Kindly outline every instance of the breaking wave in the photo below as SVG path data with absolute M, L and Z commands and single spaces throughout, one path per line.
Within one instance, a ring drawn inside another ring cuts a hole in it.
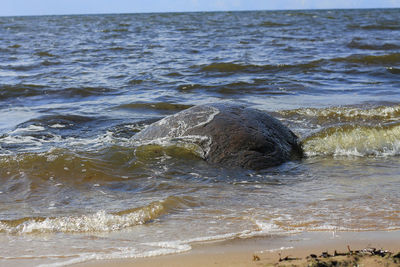
M 332 107 L 324 108 L 304 108 L 279 111 L 277 116 L 281 116 L 288 124 L 297 125 L 299 131 L 303 133 L 302 143 L 307 156 L 375 156 L 379 157 L 386 156 L 395 156 L 400 154 L 400 105 L 395 103 L 385 103 L 385 105 L 375 106 L 377 105 Z
M 346 125 L 333 127 L 325 129 L 303 140 L 303 148 L 308 156 L 328 155 L 333 156 L 376 156 L 380 157 L 385 156 L 393 156 L 400 155 L 400 124 L 396 122 L 396 124 L 384 126 L 374 126 Z
M 189 198 L 171 196 L 163 200 L 153 202 L 143 207 L 112 213 L 108 213 L 103 210 L 97 212 L 93 214 L 88 214 L 71 216 L 51 217 L 23 218 L 15 220 L 0 220 L 0 232 L 12 234 L 50 233 L 62 232 L 66 233 L 77 232 L 75 233 L 92 232 L 106 232 L 120 230 L 130 227 L 147 223 L 174 210 L 194 205 Z
M 365 106 L 367 107 L 355 106 L 332 107 L 324 108 L 304 108 L 279 111 L 279 115 L 288 118 L 301 119 L 308 119 L 320 124 L 332 123 L 349 122 L 390 122 L 400 120 L 400 105 L 396 104 L 389 104 L 387 105 L 377 106 L 373 107 Z

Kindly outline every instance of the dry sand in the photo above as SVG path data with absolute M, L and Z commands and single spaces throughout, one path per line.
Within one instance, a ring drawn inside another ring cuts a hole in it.
M 92 261 L 75 265 L 74 266 L 90 267 L 111 266 L 183 266 L 224 266 L 334 266 L 335 262 L 340 262 L 344 266 L 400 266 L 400 259 L 396 262 L 397 258 L 390 257 L 370 256 L 343 256 L 331 257 L 327 259 L 318 258 L 317 260 L 306 259 L 311 253 L 320 256 L 324 251 L 333 254 L 336 249 L 337 252 L 348 253 L 348 245 L 353 251 L 371 247 L 378 249 L 384 249 L 393 252 L 392 256 L 400 252 L 400 231 L 388 231 L 386 232 L 308 232 L 287 236 L 270 236 L 246 239 L 237 239 L 225 241 L 204 243 L 192 244 L 192 250 L 188 252 L 179 254 L 145 258 L 113 260 L 106 260 Z M 297 260 L 278 261 L 286 257 L 292 259 L 297 257 Z

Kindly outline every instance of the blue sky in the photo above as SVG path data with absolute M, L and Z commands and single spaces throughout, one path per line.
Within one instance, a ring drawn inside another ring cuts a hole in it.
M 209 11 L 232 10 L 265 10 L 288 9 L 315 9 L 346 8 L 382 8 L 386 7 L 391 8 L 395 7 L 400 8 L 400 0 L 0 0 L 0 16 L 27 15 L 71 14 L 116 13 L 127 13 L 189 11 Z

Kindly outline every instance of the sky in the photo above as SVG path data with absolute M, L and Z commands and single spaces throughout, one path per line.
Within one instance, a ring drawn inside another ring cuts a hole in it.
M 323 9 L 346 8 L 400 8 L 400 0 L 0 0 L 0 16 L 31 15 L 48 15 L 71 14 L 87 14 L 110 13 L 132 13 L 155 12 L 174 12 L 197 11 L 257 10 L 302 9 Z

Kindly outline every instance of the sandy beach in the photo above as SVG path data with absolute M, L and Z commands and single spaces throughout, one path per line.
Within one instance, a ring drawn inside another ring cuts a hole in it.
M 245 239 L 236 239 L 227 241 L 193 244 L 191 251 L 179 254 L 132 259 L 91 261 L 74 265 L 75 266 L 89 267 L 112 266 L 307 266 L 313 262 L 310 259 L 310 254 L 315 254 L 318 258 L 314 263 L 325 260 L 319 256 L 325 252 L 333 256 L 335 249 L 338 254 L 349 254 L 349 247 L 352 252 L 369 248 L 373 248 L 387 250 L 393 253 L 392 256 L 400 252 L 400 231 L 386 231 L 384 232 L 373 231 L 369 232 L 307 232 L 293 235 L 277 237 L 264 237 Z M 392 258 L 377 256 L 370 256 L 367 252 L 364 257 L 346 255 L 333 257 L 329 257 L 329 260 L 336 262 L 340 261 L 345 266 L 351 265 L 351 261 L 355 259 L 360 266 L 400 266 L 399 261 L 395 262 Z

